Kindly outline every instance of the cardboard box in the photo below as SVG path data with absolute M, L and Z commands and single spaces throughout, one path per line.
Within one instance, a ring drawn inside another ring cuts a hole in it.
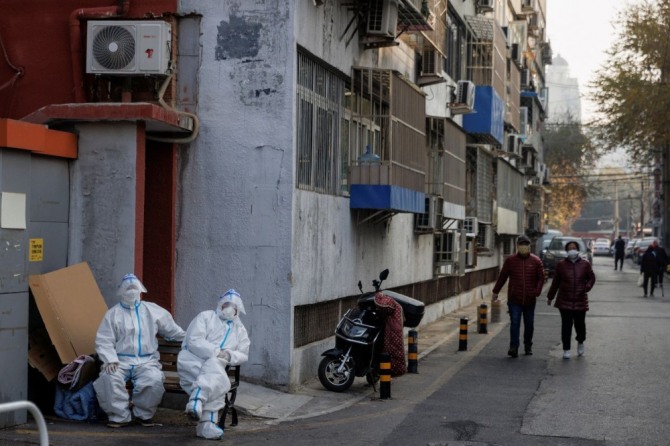
M 29 276 L 29 285 L 52 344 L 55 348 L 62 364 L 67 364 L 81 355 L 92 355 L 95 351 L 95 339 L 98 327 L 108 308 L 87 263 L 84 262 L 46 274 Z

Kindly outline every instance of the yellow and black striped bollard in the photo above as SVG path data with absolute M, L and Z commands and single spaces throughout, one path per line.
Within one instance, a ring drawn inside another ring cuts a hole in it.
M 488 307 L 485 303 L 482 303 L 479 307 L 479 316 L 478 333 L 484 334 L 488 333 L 487 329 L 487 325 Z
M 380 356 L 379 370 L 380 382 L 380 399 L 391 399 L 391 370 L 390 353 L 381 353 Z
M 464 317 L 460 319 L 459 338 L 459 351 L 467 351 L 467 341 L 468 321 L 468 317 Z
M 408 333 L 408 373 L 418 373 L 418 334 L 416 330 L 410 330 Z

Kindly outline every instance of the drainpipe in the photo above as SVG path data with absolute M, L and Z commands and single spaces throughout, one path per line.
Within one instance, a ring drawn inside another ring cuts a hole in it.
M 119 6 L 87 8 L 80 8 L 71 12 L 69 16 L 71 59 L 73 76 L 75 102 L 82 103 L 86 101 L 83 85 L 83 62 L 81 36 L 81 25 L 80 21 L 83 19 L 100 19 L 126 16 L 129 10 L 130 4 L 130 0 L 119 0 Z

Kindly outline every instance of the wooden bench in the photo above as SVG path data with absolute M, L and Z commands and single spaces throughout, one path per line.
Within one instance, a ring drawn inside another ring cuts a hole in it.
M 177 370 L 177 357 L 181 349 L 181 343 L 158 338 L 159 345 L 158 349 L 160 356 L 159 362 L 161 363 L 163 372 L 165 376 L 164 385 L 166 392 L 179 393 L 185 393 L 179 383 L 179 378 Z M 226 369 L 231 385 L 230 390 L 226 393 L 224 406 L 219 423 L 220 428 L 225 430 L 225 420 L 229 411 L 231 414 L 231 421 L 230 426 L 236 426 L 238 423 L 238 418 L 237 411 L 234 405 L 239 384 L 240 378 L 240 365 L 228 365 Z

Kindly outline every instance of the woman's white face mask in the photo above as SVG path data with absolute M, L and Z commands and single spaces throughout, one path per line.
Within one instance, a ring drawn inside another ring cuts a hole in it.
M 121 297 L 121 302 L 127 306 L 132 306 L 141 300 L 141 291 L 134 289 L 131 289 L 124 291 Z
M 567 252 L 568 258 L 570 258 L 572 260 L 576 259 L 578 256 L 579 252 L 576 250 L 575 250 L 572 249 Z

